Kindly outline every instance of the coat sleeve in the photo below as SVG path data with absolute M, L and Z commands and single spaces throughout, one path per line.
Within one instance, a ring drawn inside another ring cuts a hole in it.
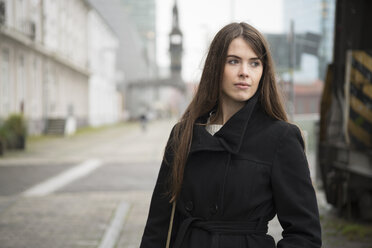
M 309 168 L 304 150 L 304 143 L 300 131 L 296 125 L 288 124 L 286 131 L 284 131 L 280 141 L 274 158 L 272 170 L 272 185 L 274 201 L 279 221 L 283 229 L 282 238 L 277 245 L 278 248 L 293 248 L 297 247 L 308 248 L 321 248 L 321 230 L 316 197 L 310 176 Z
M 151 201 L 150 206 L 148 217 L 142 238 L 140 248 L 144 248 L 165 247 L 168 233 L 171 211 L 172 207 L 172 203 L 169 203 L 170 197 L 167 195 L 168 189 L 167 187 L 170 174 L 170 167 L 172 163 L 173 159 L 173 153 L 171 152 L 170 145 L 173 133 L 174 128 L 173 128 L 170 136 L 167 143 L 163 159 L 153 193 Z M 172 236 L 174 236 L 175 228 L 173 225 Z

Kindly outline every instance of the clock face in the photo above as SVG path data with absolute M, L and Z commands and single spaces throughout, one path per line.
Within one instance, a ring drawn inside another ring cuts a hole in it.
M 181 44 L 182 40 L 182 39 L 181 35 L 177 34 L 173 34 L 172 36 L 171 34 L 170 40 L 172 44 Z

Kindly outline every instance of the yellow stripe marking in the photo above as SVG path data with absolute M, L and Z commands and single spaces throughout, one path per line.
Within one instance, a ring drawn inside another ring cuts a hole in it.
M 359 99 L 354 96 L 351 96 L 350 100 L 350 104 L 353 110 L 369 121 L 372 125 L 372 110 L 366 107 Z
M 367 96 L 372 100 L 372 84 L 366 84 L 368 85 L 364 85 L 363 89 L 363 93 Z
M 355 124 L 352 120 L 349 119 L 348 125 L 348 129 L 351 134 L 357 139 L 363 143 L 368 147 L 370 148 L 371 146 L 371 135 L 359 126 Z
M 356 50 L 358 51 L 353 51 L 352 54 L 353 58 L 363 65 L 365 67 L 371 72 L 372 72 L 372 57 L 367 54 L 367 53 L 363 51 L 360 51 Z
M 351 83 L 358 87 L 359 88 L 361 88 L 363 84 L 370 84 L 370 83 L 356 68 L 352 67 L 350 73 L 350 79 Z

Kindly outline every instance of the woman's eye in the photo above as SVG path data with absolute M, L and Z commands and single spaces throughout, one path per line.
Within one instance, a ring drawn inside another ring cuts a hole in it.
M 254 67 L 258 67 L 260 64 L 260 62 L 256 61 L 252 62 L 251 61 L 251 66 Z
M 232 60 L 228 60 L 228 63 L 234 65 L 234 64 L 238 64 L 240 62 L 238 60 L 234 59 Z

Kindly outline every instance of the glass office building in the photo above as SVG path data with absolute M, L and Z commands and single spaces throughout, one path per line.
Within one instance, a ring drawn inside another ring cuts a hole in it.
M 121 0 L 124 6 L 126 13 L 131 19 L 131 20 L 136 26 L 139 33 L 145 49 L 144 54 L 150 69 L 150 75 L 155 76 L 157 72 L 156 63 L 156 37 L 155 39 L 156 31 L 156 5 L 155 0 Z
M 324 80 L 324 77 L 327 64 L 332 61 L 333 51 L 334 18 L 335 14 L 335 0 L 283 0 L 284 22 L 285 30 L 288 34 L 290 30 L 290 23 L 292 19 L 294 23 L 294 30 L 296 34 L 303 34 L 310 32 L 321 36 L 321 41 L 319 45 L 318 55 L 316 56 L 308 54 L 302 54 L 301 59 L 301 70 L 295 71 L 295 78 L 299 81 L 306 81 L 313 80 L 318 78 Z M 304 42 L 301 39 L 295 42 Z

